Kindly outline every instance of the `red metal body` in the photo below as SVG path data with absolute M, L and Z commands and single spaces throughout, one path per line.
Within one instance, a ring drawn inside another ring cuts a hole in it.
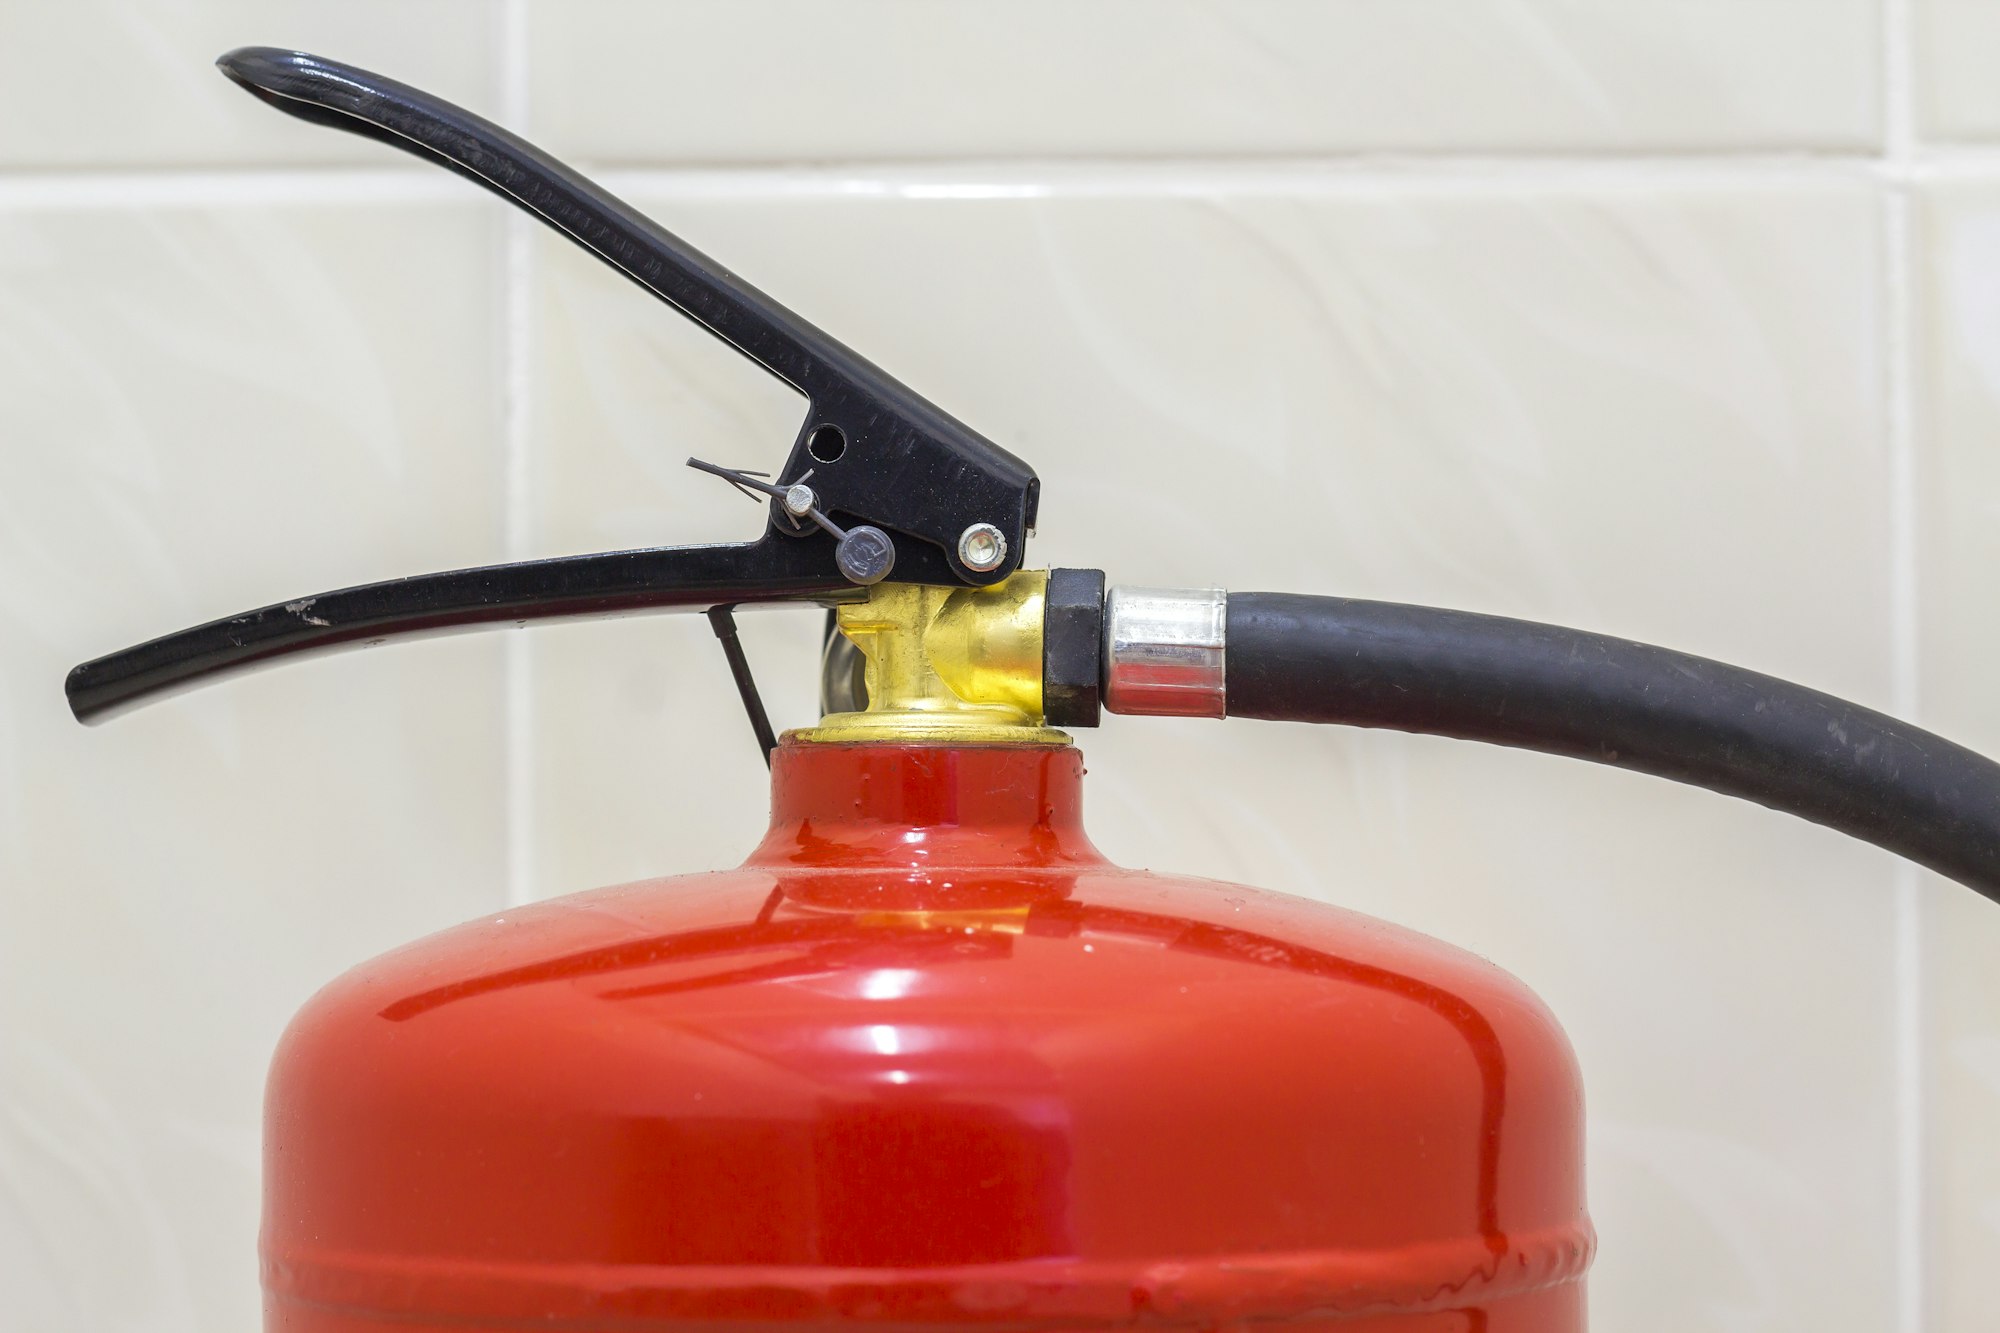
M 1080 825 L 1081 756 L 1070 748 L 786 744 L 776 755 L 771 831 L 743 868 L 581 894 L 460 926 L 359 967 L 315 997 L 284 1037 L 269 1086 L 263 1269 L 269 1328 L 324 1333 L 834 1324 L 875 1329 L 1077 1329 L 1134 1324 L 1205 1329 L 1273 1318 L 1350 1333 L 1577 1333 L 1592 1240 L 1581 1197 L 1581 1096 L 1571 1053 L 1550 1014 L 1510 976 L 1449 946 L 1329 906 L 1249 889 L 1117 869 L 1093 850 Z

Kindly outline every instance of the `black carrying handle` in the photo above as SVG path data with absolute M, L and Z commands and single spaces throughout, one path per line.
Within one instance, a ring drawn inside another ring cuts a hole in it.
M 1387 728 L 1524 748 L 1612 765 L 1711 789 L 1803 817 L 1885 848 L 2000 901 L 2000 764 L 1921 728 L 1803 686 L 1695 656 L 1597 634 L 1487 615 L 1331 597 L 1246 592 L 1227 599 L 1225 704 L 1229 716 Z
M 68 702 L 77 720 L 92 724 L 157 698 L 279 659 L 509 623 L 669 609 L 696 610 L 724 602 L 789 598 L 839 598 L 852 586 L 832 567 L 832 542 L 821 535 L 799 543 L 770 537 L 753 544 L 652 548 L 465 569 L 389 580 L 296 599 L 179 631 L 73 667 L 64 684 Z

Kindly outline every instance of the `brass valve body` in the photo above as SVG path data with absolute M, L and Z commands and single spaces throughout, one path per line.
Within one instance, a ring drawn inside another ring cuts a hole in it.
M 1068 734 L 1043 725 L 1043 656 L 1046 571 L 1021 571 L 990 587 L 955 589 L 889 582 L 872 587 L 866 600 L 838 606 L 837 626 L 864 655 L 868 704 L 865 711 L 829 714 L 817 726 L 792 733 L 795 739 L 823 743 L 886 742 L 969 744 L 1065 744 Z

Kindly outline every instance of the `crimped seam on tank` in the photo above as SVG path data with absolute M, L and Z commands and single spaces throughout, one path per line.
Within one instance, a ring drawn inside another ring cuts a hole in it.
M 304 1247 L 263 1262 L 263 1285 L 273 1297 L 372 1315 L 762 1322 L 828 1319 L 864 1323 L 1158 1323 L 1443 1311 L 1471 1307 L 1578 1280 L 1594 1256 L 1595 1236 L 1587 1220 L 1508 1236 L 1504 1249 L 1476 1235 L 1401 1248 L 1253 1254 L 1152 1263 L 1055 1259 L 920 1269 L 523 1263 L 348 1254 Z

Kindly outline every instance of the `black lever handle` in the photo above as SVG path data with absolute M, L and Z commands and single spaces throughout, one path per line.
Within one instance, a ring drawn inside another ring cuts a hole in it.
M 225 54 L 217 63 L 227 76 L 266 102 L 302 119 L 379 139 L 474 180 L 547 223 L 804 394 L 810 409 L 780 478 L 788 480 L 811 468 L 822 506 L 939 546 L 957 581 L 978 586 L 995 582 L 1018 569 L 1039 491 L 1032 469 L 574 170 L 504 129 L 432 95 L 366 71 L 300 52 L 248 46 Z M 958 555 L 959 540 L 969 525 L 992 524 L 1006 539 L 1000 563 L 971 568 Z
M 75 716 L 87 722 L 183 686 L 285 656 L 495 623 L 792 598 L 838 599 L 893 567 L 900 581 L 951 586 L 993 584 L 1019 567 L 1039 495 L 1034 471 L 593 183 L 523 140 L 451 104 L 381 76 L 303 53 L 244 47 L 217 61 L 226 75 L 261 99 L 295 116 L 390 143 L 478 182 L 545 221 L 805 394 L 810 409 L 780 478 L 779 496 L 809 495 L 815 522 L 800 524 L 778 499 L 762 539 L 740 545 L 661 547 L 426 574 L 296 599 L 181 631 L 83 664 L 71 672 L 65 687 Z M 828 534 L 865 538 L 866 552 L 843 551 Z
M 816 597 L 835 600 L 852 587 L 832 566 L 831 541 L 821 536 L 809 542 L 782 542 L 769 537 L 752 544 L 654 548 L 464 569 L 368 584 L 272 605 L 167 635 L 79 665 L 68 674 L 64 691 L 79 721 L 94 722 L 156 697 L 283 657 L 372 645 L 391 637 L 420 637 L 510 622 L 676 608 L 690 610 L 724 602 Z

